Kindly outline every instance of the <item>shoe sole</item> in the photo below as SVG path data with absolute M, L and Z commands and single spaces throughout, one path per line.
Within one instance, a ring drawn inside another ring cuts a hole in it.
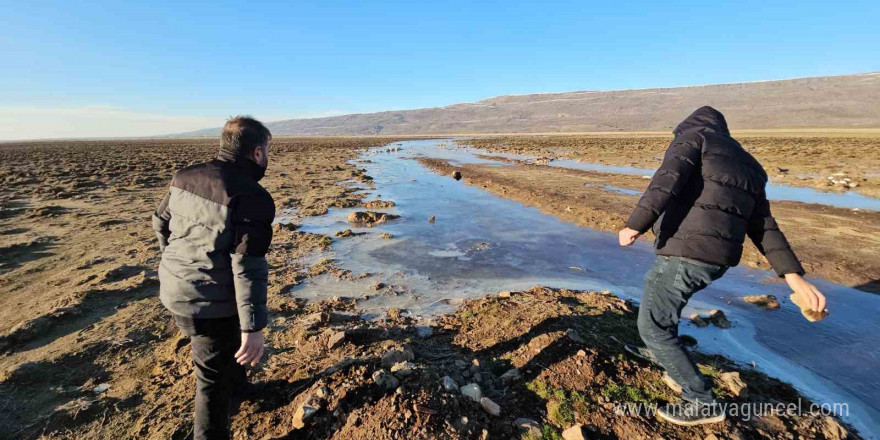
M 695 421 L 688 422 L 675 419 L 672 418 L 659 411 L 655 414 L 662 420 L 679 426 L 695 426 L 705 424 L 717 423 L 723 421 L 727 418 L 724 414 L 711 418 L 702 419 Z

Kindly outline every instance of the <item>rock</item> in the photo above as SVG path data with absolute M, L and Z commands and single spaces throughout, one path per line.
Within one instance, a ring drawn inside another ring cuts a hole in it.
M 304 428 L 313 415 L 320 410 L 320 401 L 315 397 L 310 395 L 305 400 L 297 409 L 293 418 L 293 428 L 300 429 Z
M 396 375 L 405 377 L 411 375 L 416 367 L 414 363 L 406 361 L 394 364 L 391 368 L 391 372 Z
M 511 296 L 511 292 L 507 291 L 503 291 L 498 294 L 499 299 L 500 298 L 510 298 Z
M 329 339 L 327 345 L 328 349 L 333 349 L 341 346 L 344 342 L 347 334 L 343 331 L 339 331 L 332 334 Z
M 460 390 L 461 394 L 466 396 L 470 398 L 475 402 L 479 403 L 482 396 L 482 391 L 479 385 L 475 383 L 471 383 L 461 387 Z
M 710 311 L 708 321 L 714 325 L 720 328 L 726 329 L 731 327 L 731 323 L 726 317 L 723 311 L 716 309 Z
M 377 208 L 390 208 L 396 206 L 394 202 L 389 200 L 372 200 L 364 203 L 364 207 L 372 209 Z
M 515 368 L 513 368 L 502 374 L 500 378 L 503 382 L 507 383 L 519 380 L 521 378 L 521 374 L 519 370 Z
M 848 434 L 847 430 L 840 425 L 833 417 L 826 416 L 823 421 L 821 429 L 823 436 L 828 440 L 842 440 L 848 438 Z
M 566 332 L 566 336 L 573 342 L 581 344 L 585 343 L 584 339 L 573 329 L 569 328 Z
M 699 314 L 695 313 L 689 316 L 689 320 L 696 326 L 701 328 L 704 327 L 708 326 L 708 322 L 702 318 Z
M 442 387 L 448 392 L 454 392 L 459 390 L 459 385 L 454 379 L 449 376 L 444 376 L 441 380 Z
M 673 379 L 669 376 L 667 372 L 664 372 L 661 379 L 671 390 L 678 394 L 682 393 L 682 389 L 680 385 Z
M 403 346 L 402 348 L 396 349 L 392 349 L 386 352 L 382 357 L 381 361 L 382 365 L 386 367 L 390 367 L 400 362 L 410 361 L 414 360 L 414 354 L 411 348 L 407 346 Z
M 698 343 L 697 339 L 691 336 L 687 335 L 680 335 L 679 338 L 680 342 L 686 347 L 690 348 L 695 347 Z
M 480 403 L 483 409 L 489 414 L 495 416 L 500 416 L 500 406 L 487 397 L 483 397 L 480 399 Z
M 320 387 L 315 390 L 314 394 L 317 398 L 321 399 L 325 399 L 329 397 L 330 393 L 330 392 L 329 388 L 325 387 Z
M 587 355 L 587 353 L 583 350 L 577 350 L 579 351 L 575 354 L 579 357 L 586 357 Z
M 349 214 L 347 220 L 351 223 L 371 227 L 400 217 L 398 215 L 369 211 L 360 211 Z
M 377 370 L 372 376 L 374 383 L 389 390 L 396 389 L 399 385 L 399 380 L 392 374 L 385 370 Z
M 542 433 L 540 424 L 536 421 L 526 418 L 519 418 L 514 421 L 514 423 L 517 427 L 522 435 L 522 438 L 533 439 L 537 440 L 542 438 Z
M 421 338 L 428 338 L 432 336 L 433 334 L 433 328 L 430 326 L 415 326 L 415 330 L 417 335 Z
M 468 367 L 468 365 L 466 361 L 459 359 L 454 361 L 455 365 L 455 366 L 460 369 L 464 369 Z
M 101 383 L 94 387 L 92 391 L 95 394 L 100 394 L 110 389 L 110 384 L 108 383 Z
M 821 312 L 816 312 L 812 310 L 806 302 L 802 300 L 800 296 L 792 292 L 789 297 L 792 302 L 800 308 L 801 312 L 806 319 L 811 322 L 816 322 L 821 320 L 825 318 L 828 313 L 826 309 Z
M 777 299 L 774 295 L 749 295 L 751 296 L 746 296 L 742 299 L 748 303 L 758 305 L 765 308 L 770 309 L 778 309 L 780 305 Z
M 721 374 L 719 378 L 723 386 L 732 393 L 735 397 L 744 399 L 748 397 L 748 389 L 747 385 L 740 377 L 739 372 L 727 372 Z
M 462 176 L 462 173 L 459 171 L 457 170 L 452 173 L 452 177 L 456 180 L 461 180 Z
M 431 216 L 428 218 L 428 222 L 434 224 L 436 220 L 436 216 Z
M 393 235 L 388 233 L 384 233 L 380 235 L 380 238 L 385 239 L 392 239 L 393 237 Z
M 587 438 L 582 426 L 583 425 L 577 424 L 570 427 L 562 432 L 562 438 L 565 440 L 586 440 Z

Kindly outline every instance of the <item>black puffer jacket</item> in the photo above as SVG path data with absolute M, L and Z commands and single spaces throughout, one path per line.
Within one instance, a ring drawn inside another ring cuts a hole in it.
M 268 267 L 265 256 L 272 238 L 272 223 L 275 211 L 273 198 L 257 182 L 263 175 L 264 169 L 247 157 L 221 157 L 216 160 L 182 169 L 174 175 L 169 193 L 162 201 L 153 217 L 153 227 L 159 239 L 162 255 L 159 271 L 161 301 L 173 314 L 196 318 L 220 318 L 238 315 L 242 332 L 252 332 L 265 328 L 267 321 L 266 302 Z
M 789 273 L 803 274 L 803 269 L 773 217 L 765 192 L 767 176 L 761 165 L 731 137 L 724 116 L 714 108 L 706 106 L 697 110 L 678 125 L 674 131 L 675 137 L 666 153 L 662 164 L 627 222 L 627 227 L 643 233 L 653 226 L 657 238 L 655 243 L 657 255 L 678 256 L 726 266 L 736 266 L 741 258 L 744 239 L 747 234 L 780 276 Z

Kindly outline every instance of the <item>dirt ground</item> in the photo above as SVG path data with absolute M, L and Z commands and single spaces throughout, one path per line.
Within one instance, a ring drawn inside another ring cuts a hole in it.
M 458 439 L 560 438 L 561 430 L 582 423 L 591 438 L 779 439 L 802 438 L 830 439 L 857 438 L 850 428 L 828 417 L 774 415 L 748 420 L 738 418 L 706 428 L 676 428 L 648 416 L 616 414 L 615 402 L 661 403 L 674 398 L 655 367 L 623 356 L 622 342 L 636 342 L 634 306 L 609 294 L 536 289 L 467 302 L 454 314 L 427 325 L 393 309 L 384 320 L 363 321 L 353 301 L 342 298 L 308 305 L 285 294 L 292 286 L 324 273 L 346 278 L 362 276 L 337 269 L 327 260 L 305 268 L 298 258 L 331 246 L 338 238 L 302 232 L 293 225 L 277 225 L 270 255 L 270 283 L 266 362 L 248 372 L 257 389 L 238 405 L 231 424 L 235 439 Z M 0 294 L 0 439 L 190 439 L 193 381 L 187 338 L 180 334 L 158 300 L 158 246 L 150 226 L 150 213 L 164 194 L 173 170 L 215 156 L 216 140 L 155 140 L 147 141 L 96 141 L 6 144 L 0 151 Z M 354 180 L 369 184 L 370 178 L 348 162 L 363 148 L 392 141 L 380 138 L 299 138 L 273 140 L 270 168 L 263 183 L 275 197 L 279 215 L 322 215 L 331 207 L 358 207 L 364 197 L 337 183 Z M 699 357 L 705 373 L 716 378 L 717 392 L 732 402 L 795 402 L 799 395 L 789 386 L 747 370 L 740 373 L 749 393 L 722 378 L 737 369 L 722 358 Z M 444 375 L 461 384 L 476 382 L 501 413 L 490 416 L 479 404 L 441 386 Z M 296 430 L 297 411 L 306 400 L 318 410 Z M 521 417 L 531 419 L 532 433 L 520 431 Z
M 855 191 L 871 197 L 880 197 L 880 136 L 840 136 L 831 134 L 827 136 L 755 135 L 737 136 L 741 144 L 761 162 L 773 182 L 787 185 L 809 187 L 832 191 Z M 672 138 L 671 134 L 667 136 L 513 136 L 466 140 L 461 143 L 493 151 L 562 158 L 620 166 L 631 166 L 641 168 L 657 168 Z M 848 179 L 853 188 L 843 183 L 843 179 Z M 828 177 L 841 183 L 834 185 Z

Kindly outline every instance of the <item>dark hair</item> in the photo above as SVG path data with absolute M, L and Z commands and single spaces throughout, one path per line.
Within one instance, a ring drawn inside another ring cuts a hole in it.
M 230 118 L 223 127 L 221 134 L 221 153 L 233 156 L 246 157 L 251 156 L 256 148 L 267 144 L 272 136 L 269 130 L 262 123 L 248 115 L 239 115 Z

